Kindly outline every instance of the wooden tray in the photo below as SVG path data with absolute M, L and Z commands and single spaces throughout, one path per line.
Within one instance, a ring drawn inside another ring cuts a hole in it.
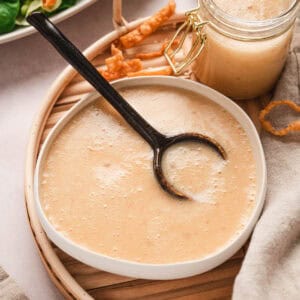
M 49 241 L 41 226 L 35 210 L 33 194 L 33 174 L 39 150 L 49 131 L 62 116 L 85 94 L 92 90 L 91 86 L 80 77 L 73 68 L 67 67 L 56 80 L 50 88 L 32 128 L 29 143 L 26 163 L 25 184 L 25 199 L 29 223 L 42 260 L 51 278 L 66 299 L 191 299 L 226 299 L 231 298 L 233 282 L 240 268 L 247 247 L 244 247 L 228 261 L 219 267 L 204 274 L 185 279 L 166 281 L 155 281 L 127 278 L 94 269 L 74 259 L 66 254 Z M 117 29 L 94 43 L 84 53 L 92 63 L 98 67 L 102 65 L 105 58 L 108 54 L 108 48 L 112 42 L 125 32 L 134 28 L 143 21 L 138 20 L 128 24 L 122 17 L 121 0 L 115 0 L 113 4 L 114 17 L 113 22 Z M 127 52 L 127 56 L 132 56 L 134 51 L 150 51 L 160 48 L 161 42 L 173 35 L 177 25 L 184 20 L 184 15 L 176 15 L 155 34 L 142 43 L 142 45 Z M 258 102 L 241 102 L 242 106 L 251 116 L 257 126 L 257 114 L 259 107 Z M 163 57 L 142 62 L 149 67 L 167 65 Z M 193 74 L 188 71 L 182 76 L 193 79 Z

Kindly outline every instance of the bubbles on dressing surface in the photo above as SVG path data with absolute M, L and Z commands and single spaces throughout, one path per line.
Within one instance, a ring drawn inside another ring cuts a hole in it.
M 292 0 L 275 0 L 277 1 L 271 0 L 214 0 L 215 4 L 229 15 L 240 18 L 245 20 L 249 20 L 253 21 L 258 20 L 264 20 L 273 18 L 278 16 L 282 14 L 286 10 L 290 7 L 293 2 Z
M 216 193 L 224 192 L 224 180 L 222 173 L 227 163 L 213 150 L 204 144 L 189 142 L 186 143 L 182 143 L 172 146 L 165 154 L 163 161 L 163 168 L 166 176 L 169 182 L 192 199 L 199 202 L 206 203 L 215 203 L 217 200 Z
M 93 168 L 93 173 L 97 180 L 101 185 L 108 186 L 108 187 L 112 185 L 120 183 L 121 180 L 125 178 L 128 173 L 127 169 L 122 168 L 122 166 L 115 164 L 106 163 L 106 164 L 94 167 Z

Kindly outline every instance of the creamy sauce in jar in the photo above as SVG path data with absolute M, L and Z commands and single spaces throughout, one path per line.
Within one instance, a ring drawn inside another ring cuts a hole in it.
M 100 100 L 78 113 L 61 132 L 53 143 L 42 167 L 40 186 L 40 199 L 44 212 L 53 226 L 67 238 L 82 246 L 99 253 L 113 257 L 145 263 L 172 263 L 202 258 L 215 252 L 228 244 L 243 229 L 251 214 L 255 204 L 256 190 L 256 167 L 250 143 L 246 134 L 237 121 L 227 112 L 216 104 L 191 92 L 179 89 L 156 86 L 121 89 L 121 94 L 155 127 L 163 133 L 171 135 L 191 131 L 202 133 L 214 138 L 225 148 L 228 154 L 228 160 L 224 161 L 215 152 L 203 145 L 191 143 L 177 145 L 169 150 L 163 164 L 168 177 L 176 186 L 190 195 L 193 200 L 179 201 L 162 190 L 154 176 L 152 168 L 152 151 L 148 144 L 134 131 L 125 122 L 106 101 Z
M 221 9 L 225 12 L 232 16 L 237 17 L 241 19 L 254 21 L 270 19 L 278 16 L 284 12 L 290 7 L 294 0 L 214 0 L 214 3 Z
M 233 37 L 207 24 L 205 28 L 207 39 L 203 50 L 193 65 L 193 72 L 199 81 L 221 92 L 226 95 L 235 99 L 248 99 L 260 96 L 270 91 L 276 82 L 283 68 L 287 55 L 292 36 L 292 27 L 275 35 L 275 26 L 273 36 L 261 38 L 254 40 L 244 38 Z M 244 0 L 234 0 L 229 1 L 221 0 L 214 0 L 214 3 L 223 11 L 228 14 L 230 20 L 235 17 L 244 21 L 260 21 L 269 20 L 278 16 L 287 11 L 294 1 L 288 0 Z M 204 12 L 200 10 L 200 15 Z M 206 20 L 206 15 L 202 18 Z

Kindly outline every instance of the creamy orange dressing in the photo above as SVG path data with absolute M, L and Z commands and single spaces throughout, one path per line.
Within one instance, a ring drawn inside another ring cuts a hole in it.
M 245 38 L 239 39 L 239 33 L 235 33 L 235 37 L 228 36 L 209 25 L 205 25 L 205 30 L 207 37 L 204 49 L 193 65 L 193 72 L 199 81 L 217 90 L 230 97 L 237 99 L 248 99 L 260 96 L 270 91 L 276 82 L 283 68 L 287 55 L 292 35 L 292 28 L 275 35 L 275 30 L 272 37 L 263 38 L 252 40 Z M 214 0 L 215 4 L 221 9 L 231 16 L 244 20 L 258 21 L 270 19 L 278 16 L 286 11 L 294 1 L 288 0 Z M 205 15 L 202 20 L 207 20 Z
M 56 139 L 49 152 L 42 170 L 42 177 L 40 185 L 40 198 L 43 209 L 52 225 L 67 238 L 82 246 L 99 253 L 118 258 L 147 263 L 170 263 L 202 258 L 225 246 L 240 232 L 251 213 L 254 206 L 256 191 L 256 169 L 253 155 L 249 141 L 245 133 L 236 120 L 219 106 L 191 92 L 173 88 L 152 86 L 124 89 L 121 94 L 156 128 L 166 134 L 174 134 L 189 131 L 194 131 L 211 136 L 221 143 L 228 153 L 228 160 L 224 161 L 215 153 L 205 146 L 191 143 L 175 146 L 169 150 L 163 164 L 169 179 L 178 187 L 190 195 L 194 200 L 180 201 L 172 197 L 161 189 L 154 176 L 152 168 L 152 149 L 125 122 L 106 102 L 102 100 L 86 108 L 71 120 Z

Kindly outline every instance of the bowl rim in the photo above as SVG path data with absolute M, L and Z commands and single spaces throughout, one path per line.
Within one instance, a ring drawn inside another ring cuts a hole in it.
M 113 257 L 96 252 L 82 246 L 65 237 L 62 233 L 56 230 L 46 216 L 42 207 L 39 197 L 39 177 L 42 164 L 55 138 L 70 120 L 83 109 L 98 99 L 101 96 L 96 92 L 92 92 L 85 96 L 68 111 L 55 125 L 50 131 L 41 148 L 38 157 L 34 173 L 34 181 L 33 185 L 34 193 L 34 199 L 38 216 L 43 228 L 50 239 L 65 252 L 82 262 L 93 267 L 109 272 L 127 276 L 132 276 L 140 272 L 132 271 L 115 271 L 106 264 L 115 263 L 120 264 L 126 268 L 137 267 L 139 270 L 147 268 L 152 272 L 164 268 L 168 269 L 183 266 L 188 266 L 196 264 L 203 264 L 208 265 L 205 270 L 197 273 L 193 272 L 192 276 L 209 270 L 224 262 L 240 249 L 250 235 L 261 213 L 265 200 L 267 181 L 267 174 L 266 163 L 263 148 L 257 131 L 253 123 L 247 114 L 233 101 L 222 94 L 200 83 L 182 78 L 167 76 L 149 76 L 145 77 L 123 78 L 110 83 L 117 88 L 153 85 L 175 87 L 194 92 L 218 104 L 232 115 L 239 123 L 246 133 L 250 141 L 252 150 L 254 154 L 255 158 L 257 173 L 261 173 L 260 177 L 257 181 L 257 190 L 255 204 L 251 214 L 243 228 L 224 245 L 214 252 L 202 258 L 171 263 L 144 263 Z M 143 276 L 138 278 L 153 279 L 164 279 L 160 276 Z M 182 278 L 188 276 L 172 276 L 168 279 Z M 244 124 L 237 120 L 236 115 L 243 120 Z M 99 260 L 100 264 L 95 262 L 95 258 Z

